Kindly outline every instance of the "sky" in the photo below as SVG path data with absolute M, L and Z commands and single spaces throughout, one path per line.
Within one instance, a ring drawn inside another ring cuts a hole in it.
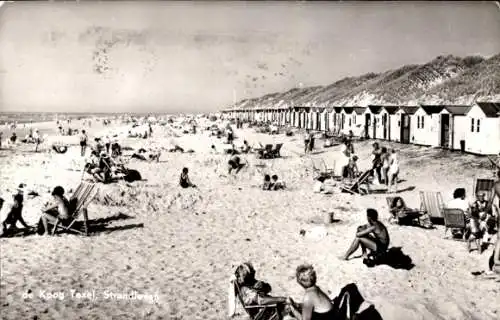
M 336 3 L 318 2 L 107 2 L 82 1 L 76 2 L 6 2 L 0 9 L 0 111 L 53 112 L 208 112 L 226 108 L 236 100 L 303 86 L 326 85 L 345 77 L 397 68 L 406 64 L 425 63 L 440 55 L 480 55 L 487 57 L 500 52 L 500 11 L 494 2 L 340 2 Z

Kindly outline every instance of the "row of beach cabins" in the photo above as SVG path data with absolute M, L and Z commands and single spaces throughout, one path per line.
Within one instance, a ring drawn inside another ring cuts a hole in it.
M 472 105 L 429 105 L 409 106 L 369 105 L 365 107 L 311 107 L 273 108 L 229 109 L 222 111 L 225 117 L 247 121 L 259 121 L 276 123 L 281 126 L 285 126 L 329 132 L 340 132 L 347 133 L 351 131 L 357 136 L 368 139 L 378 139 L 402 143 L 429 146 L 484 155 L 500 154 L 500 103 L 484 102 L 477 102 Z

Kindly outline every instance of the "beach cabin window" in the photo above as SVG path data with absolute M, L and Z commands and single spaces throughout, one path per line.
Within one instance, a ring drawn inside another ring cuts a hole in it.
M 349 126 L 352 126 L 352 121 L 353 120 L 349 119 Z
M 480 132 L 480 119 L 477 119 L 476 124 L 476 132 Z
M 424 128 L 424 116 L 420 116 L 422 117 L 421 122 L 421 128 Z
M 420 127 L 420 116 L 417 116 L 417 129 L 421 128 Z
M 474 118 L 471 118 L 471 132 L 474 132 Z
M 398 121 L 398 127 L 402 126 L 401 125 L 401 121 L 399 119 Z

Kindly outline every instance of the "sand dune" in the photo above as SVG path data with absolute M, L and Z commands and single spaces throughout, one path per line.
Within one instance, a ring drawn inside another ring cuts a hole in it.
M 129 167 L 139 170 L 146 180 L 129 184 L 124 182 L 102 186 L 99 195 L 89 208 L 89 216 L 97 226 L 90 238 L 64 234 L 54 237 L 32 236 L 0 239 L 1 268 L 0 299 L 3 319 L 129 319 L 225 319 L 227 281 L 235 265 L 244 261 L 253 261 L 258 277 L 271 283 L 275 294 L 290 295 L 296 300 L 301 300 L 302 290 L 294 279 L 295 266 L 304 262 L 312 263 L 318 271 L 319 285 L 334 296 L 347 283 L 356 282 L 366 299 L 373 302 L 385 319 L 499 319 L 498 282 L 473 279 L 471 271 L 485 268 L 492 247 L 482 254 L 466 252 L 464 243 L 443 239 L 444 228 L 439 226 L 434 230 L 388 225 L 392 243 L 412 258 L 415 267 L 408 271 L 382 266 L 367 269 L 358 258 L 345 262 L 337 259 L 347 248 L 358 225 L 365 222 L 365 208 L 372 207 L 378 209 L 383 221 L 387 222 L 388 212 L 384 193 L 360 197 L 337 193 L 330 196 L 312 193 L 312 173 L 311 158 L 323 158 L 332 166 L 339 148 L 318 149 L 315 155 L 301 156 L 301 137 L 267 136 L 245 129 L 235 133 L 250 142 L 284 142 L 283 158 L 274 160 L 256 160 L 254 155 L 244 156 L 251 165 L 235 177 L 228 176 L 226 170 L 227 156 L 207 153 L 211 144 L 222 147 L 221 142 L 205 133 L 174 138 L 181 146 L 195 150 L 194 154 L 163 153 L 159 163 L 131 161 Z M 72 147 L 65 156 L 47 152 L 35 153 L 29 151 L 30 146 L 20 146 L 14 150 L 0 150 L 0 184 L 4 198 L 21 182 L 27 183 L 27 189 L 36 191 L 42 196 L 26 200 L 24 214 L 29 224 L 35 224 L 39 217 L 39 209 L 51 188 L 59 183 L 68 189 L 76 187 L 81 177 L 82 160 L 77 147 Z M 492 176 L 484 159 L 413 146 L 393 145 L 401 151 L 402 177 L 401 189 L 410 189 L 401 194 L 410 206 L 419 207 L 418 190 L 441 191 L 447 201 L 455 187 L 466 187 L 470 194 L 474 176 Z M 124 139 L 122 144 L 135 148 L 146 145 L 165 146 L 173 139 L 167 128 L 155 127 L 153 139 Z M 264 173 L 277 173 L 290 188 L 282 192 L 264 192 L 257 187 Z M 106 299 L 106 293 L 121 293 L 129 290 L 149 295 L 152 301 Z M 179 174 L 183 166 L 189 167 L 191 179 L 200 189 L 184 190 L 177 186 Z M 370 141 L 355 144 L 361 168 L 369 166 Z M 71 298 L 71 289 L 82 291 L 96 290 L 97 300 Z M 321 225 L 324 213 L 333 210 L 338 221 L 327 227 Z M 65 292 L 65 298 L 44 300 L 39 294 L 45 292 Z M 30 290 L 34 297 L 25 300 L 22 295 Z M 240 307 L 237 319 L 247 319 Z M 96 126 L 91 130 L 96 132 L 104 129 Z M 306 230 L 306 237 L 299 234 L 301 229 Z

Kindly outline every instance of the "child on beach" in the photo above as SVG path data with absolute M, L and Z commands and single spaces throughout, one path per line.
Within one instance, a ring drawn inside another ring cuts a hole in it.
M 179 185 L 183 188 L 187 188 L 191 187 L 196 188 L 196 184 L 195 186 L 190 180 L 188 174 L 188 168 L 184 167 L 180 176 L 180 180 Z
M 241 158 L 239 156 L 235 155 L 233 155 L 228 162 L 228 172 L 230 175 L 233 171 L 234 169 L 234 173 L 237 174 L 245 165 L 245 164 L 241 162 Z
M 358 177 L 359 175 L 359 170 L 357 164 L 358 157 L 355 155 L 349 159 L 348 168 L 347 166 L 348 173 L 348 175 L 347 173 L 349 179 L 354 179 Z
M 262 190 L 263 190 L 267 191 L 271 189 L 271 179 L 270 175 L 266 174 L 264 177 L 264 181 L 262 186 Z
M 397 192 L 397 187 L 399 171 L 399 160 L 397 155 L 396 150 L 392 149 L 391 154 L 389 157 L 389 168 L 387 174 L 388 187 L 388 191 L 389 193 L 393 192 L 392 187 L 395 186 L 395 190 L 393 191 Z
M 474 210 L 473 209 L 470 216 L 470 220 L 468 226 L 470 232 L 470 236 L 467 240 L 467 248 L 470 253 L 471 251 L 471 245 L 470 245 L 472 241 L 476 241 L 477 247 L 481 254 L 482 250 L 481 245 L 482 233 L 480 227 L 479 219 L 479 215 L 478 211 Z
M 70 217 L 70 207 L 69 202 L 64 195 L 65 192 L 63 187 L 59 186 L 56 186 L 51 194 L 53 197 L 54 203 L 51 205 L 47 205 L 43 210 L 41 219 L 43 224 L 44 232 L 45 235 L 49 235 L 48 222 L 55 223 L 59 219 L 63 223 L 67 222 Z
M 2 222 L 3 230 L 2 234 L 4 235 L 16 228 L 16 224 L 18 221 L 22 224 L 24 228 L 30 228 L 26 223 L 22 217 L 23 201 L 23 196 L 21 193 L 13 194 L 13 204 L 11 205 L 8 213 L 6 219 Z
M 285 183 L 281 181 L 278 180 L 278 176 L 276 175 L 274 175 L 270 178 L 272 179 L 271 188 L 271 189 L 275 191 L 277 190 L 281 190 L 286 188 Z

